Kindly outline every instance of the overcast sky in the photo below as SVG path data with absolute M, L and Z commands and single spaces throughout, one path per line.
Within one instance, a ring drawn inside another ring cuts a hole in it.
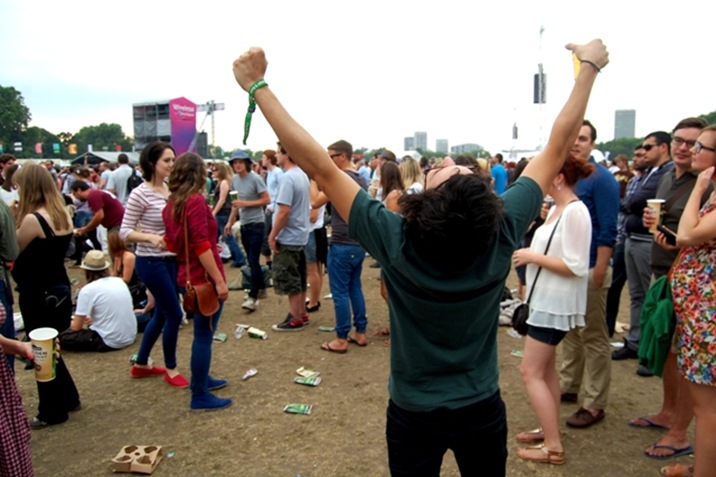
M 419 1 L 258 1 L 248 2 L 161 0 L 92 1 L 2 0 L 0 38 L 2 66 L 0 85 L 19 89 L 32 113 L 32 125 L 57 133 L 106 122 L 120 124 L 127 135 L 132 135 L 132 103 L 184 97 L 198 104 L 211 100 L 224 103 L 227 109 L 216 113 L 216 143 L 228 150 L 240 146 L 248 97 L 233 80 L 231 61 L 251 46 L 263 46 L 270 64 L 265 78 L 287 108 L 322 145 L 344 138 L 357 147 L 403 149 L 403 138 L 421 130 L 428 132 L 428 148 L 435 149 L 435 139 L 447 139 L 450 146 L 475 142 L 493 151 L 536 146 L 549 130 L 552 121 L 569 92 L 573 80 L 572 61 L 563 44 L 602 38 L 610 50 L 611 62 L 598 79 L 587 113 L 598 129 L 599 141 L 613 139 L 615 109 L 636 109 L 636 135 L 641 136 L 658 129 L 670 130 L 681 118 L 716 111 L 716 62 L 713 55 L 716 2 L 703 0 L 686 2 L 605 0 L 600 2 L 530 1 L 472 2 L 463 0 Z M 257 111 L 247 147 L 256 150 L 275 146 L 275 136 Z M 547 104 L 541 108 L 532 103 L 532 77 L 541 61 L 547 74 Z M 512 124 L 519 126 L 519 141 L 512 142 Z M 197 128 L 204 117 L 198 114 Z

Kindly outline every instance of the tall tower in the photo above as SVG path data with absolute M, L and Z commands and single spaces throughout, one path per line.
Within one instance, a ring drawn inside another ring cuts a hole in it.
M 636 111 L 632 109 L 628 110 L 615 110 L 615 120 L 614 139 L 625 138 L 631 138 L 635 137 L 635 119 Z

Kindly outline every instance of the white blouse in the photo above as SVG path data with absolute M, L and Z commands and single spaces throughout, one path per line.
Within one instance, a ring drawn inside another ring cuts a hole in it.
M 575 201 L 565 207 L 549 248 L 548 256 L 561 258 L 574 275 L 567 277 L 543 268 L 535 285 L 535 276 L 539 266 L 528 263 L 526 270 L 527 294 L 528 298 L 534 285 L 534 292 L 530 300 L 530 316 L 527 323 L 534 326 L 568 331 L 573 328 L 585 326 L 584 316 L 586 311 L 592 226 L 589 211 L 581 201 Z M 536 230 L 531 245 L 531 250 L 544 254 L 550 236 L 557 220 L 551 220 L 555 207 L 550 210 L 544 225 Z

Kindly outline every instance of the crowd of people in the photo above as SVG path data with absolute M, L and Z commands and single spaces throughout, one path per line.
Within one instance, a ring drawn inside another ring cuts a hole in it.
M 517 433 L 518 456 L 525 461 L 564 465 L 569 447 L 560 431 L 559 406 L 581 403 L 565 425 L 585 430 L 607 417 L 612 360 L 635 359 L 637 376 L 663 375 L 663 409 L 629 421 L 633 428 L 664 428 L 664 435 L 645 449 L 645 455 L 662 460 L 695 452 L 695 464 L 664 467 L 663 476 L 706 476 L 716 465 L 711 448 L 715 446 L 714 266 L 716 261 L 716 199 L 712 193 L 716 160 L 716 128 L 695 117 L 679 121 L 671 132 L 656 131 L 645 136 L 630 159 L 619 155 L 611 166 L 594 161 L 597 129 L 583 118 L 593 83 L 609 59 L 605 46 L 597 40 L 585 45 L 568 45 L 584 65 L 540 155 L 515 163 L 505 162 L 499 153 L 489 160 L 465 156 L 428 161 L 383 150 L 367 161 L 344 139 L 322 147 L 294 121 L 262 80 L 267 63 L 262 49 L 251 49 L 234 62 L 234 75 L 241 88 L 250 92 L 279 139 L 276 147 L 254 155 L 238 148 L 224 161 L 208 162 L 191 152 L 177 156 L 172 146 L 157 140 L 143 148 L 136 170 L 122 154 L 115 169 L 107 164 L 58 174 L 50 164 L 13 165 L 12 158 L 2 157 L 0 221 L 2 351 L 32 359 L 30 345 L 14 340 L 10 272 L 15 281 L 26 333 L 43 326 L 56 329 L 64 350 L 108 352 L 128 347 L 144 331 L 130 378 L 161 376 L 170 387 L 191 387 L 190 410 L 218 410 L 230 406 L 233 400 L 214 394 L 228 382 L 210 374 L 213 337 L 229 294 L 223 263 L 248 271 L 249 285 L 241 309 L 255 313 L 271 285 L 275 294 L 288 296 L 287 316 L 271 327 L 278 332 L 301 332 L 319 308 L 325 267 L 334 308 L 336 338 L 319 344 L 323 351 L 341 354 L 368 343 L 368 315 L 360 277 L 366 255 L 375 258 L 390 315 L 377 334 L 390 336 L 390 371 L 387 438 L 391 475 L 438 475 L 444 453 L 451 448 L 462 474 L 504 475 L 507 453 L 505 408 L 498 385 L 496 336 L 505 281 L 511 268 L 520 271 L 520 298 L 529 305 L 528 331 L 520 370 L 539 427 Z M 54 381 L 38 382 L 38 415 L 26 419 L 15 389 L 10 355 L 0 374 L 6 395 L 3 427 L 16 429 L 0 450 L 0 475 L 31 475 L 27 430 L 60 424 L 81 407 L 80 397 L 64 360 L 60 356 Z M 656 370 L 643 357 L 642 327 L 652 319 L 642 312 L 652 282 L 665 275 L 670 283 L 673 297 L 673 340 Z M 176 350 L 179 330 L 184 318 L 181 297 L 187 288 L 210 282 L 219 301 L 218 312 L 194 314 L 189 380 L 182 373 Z M 624 346 L 613 351 L 611 343 L 623 285 L 629 288 L 629 324 Z M 68 258 L 85 271 L 85 281 L 74 302 L 65 262 Z M 161 335 L 165 366 L 153 365 L 148 356 Z M 696 416 L 695 443 L 691 446 L 686 431 Z M 231 255 L 225 262 L 218 253 L 222 243 Z M 658 214 L 646 201 L 662 199 Z M 561 362 L 557 363 L 557 346 L 562 344 Z M 131 183 L 137 173 L 143 182 Z

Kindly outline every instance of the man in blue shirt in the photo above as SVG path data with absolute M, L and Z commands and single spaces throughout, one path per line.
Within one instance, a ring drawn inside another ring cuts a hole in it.
M 619 184 L 605 166 L 596 163 L 591 155 L 597 137 L 595 127 L 585 119 L 570 153 L 582 157 L 595 164 L 595 173 L 575 184 L 575 192 L 589 210 L 592 221 L 592 236 L 590 252 L 590 268 L 585 328 L 571 330 L 563 341 L 563 359 L 560 371 L 560 382 L 563 402 L 577 402 L 583 376 L 585 374 L 585 396 L 582 407 L 566 421 L 568 426 L 578 428 L 588 427 L 604 418 L 611 378 L 611 354 L 606 318 L 606 296 L 611 283 L 612 273 L 609 263 L 617 233 L 617 217 L 619 209 Z
M 501 195 L 507 189 L 508 175 L 506 170 L 502 164 L 503 158 L 502 154 L 498 153 L 492 159 L 492 166 L 490 172 L 493 178 L 494 182 L 494 189 L 496 194 Z

